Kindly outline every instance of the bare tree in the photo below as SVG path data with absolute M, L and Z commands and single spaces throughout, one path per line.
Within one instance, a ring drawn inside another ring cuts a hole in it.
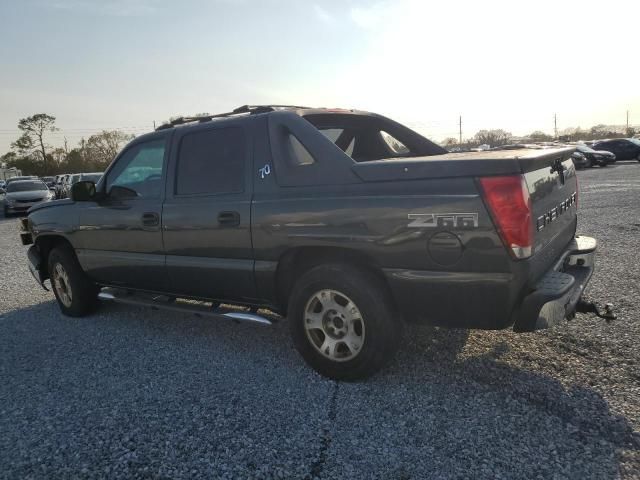
M 487 144 L 492 147 L 499 146 L 507 144 L 511 141 L 512 134 L 501 129 L 495 129 L 491 130 L 481 130 L 475 134 L 474 141 L 480 144 Z
M 134 135 L 129 134 L 116 130 L 112 131 L 103 131 L 88 138 L 86 145 L 82 145 L 81 151 L 87 154 L 88 160 L 98 168 L 105 169 L 126 143 L 133 139 Z
M 537 130 L 529 134 L 528 137 L 531 141 L 536 142 L 549 142 L 554 140 L 553 136 L 547 134 L 541 131 Z
M 12 147 L 16 149 L 23 155 L 36 155 L 43 163 L 43 170 L 47 172 L 47 150 L 48 146 L 45 141 L 45 135 L 58 130 L 55 126 L 55 117 L 44 113 L 40 113 L 19 120 L 18 127 L 23 133 L 19 139 L 12 143 Z

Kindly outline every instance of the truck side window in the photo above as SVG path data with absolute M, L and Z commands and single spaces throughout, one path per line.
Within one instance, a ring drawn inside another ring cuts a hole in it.
M 165 139 L 158 139 L 133 146 L 122 155 L 107 176 L 106 186 L 108 193 L 113 186 L 121 186 L 135 191 L 139 197 L 150 198 L 156 198 L 160 196 L 162 188 L 162 178 L 165 148 Z
M 245 146 L 244 134 L 242 128 L 228 128 L 212 129 L 186 134 L 181 140 L 179 149 L 176 176 L 175 195 L 220 194 L 242 192 L 244 184 Z
M 315 164 L 315 159 L 310 153 L 293 134 L 290 133 L 287 138 L 287 156 L 291 165 L 294 166 L 303 166 Z

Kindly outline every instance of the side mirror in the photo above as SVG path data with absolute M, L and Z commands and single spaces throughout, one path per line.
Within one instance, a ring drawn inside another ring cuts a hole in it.
M 72 185 L 70 195 L 71 200 L 76 201 L 90 201 L 94 199 L 96 192 L 96 187 L 94 182 L 90 181 L 80 181 Z
M 127 187 L 122 186 L 118 185 L 115 185 L 109 190 L 108 195 L 109 197 L 117 199 L 127 199 L 139 197 L 136 191 Z

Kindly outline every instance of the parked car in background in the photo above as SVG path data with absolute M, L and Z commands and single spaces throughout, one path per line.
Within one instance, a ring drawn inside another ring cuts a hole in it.
M 601 151 L 603 150 L 611 152 L 615 155 L 617 160 L 636 160 L 640 161 L 640 140 L 633 138 L 625 139 L 624 137 L 619 139 L 613 139 L 603 140 L 595 143 L 592 147 L 595 150 Z
M 103 175 L 102 172 L 94 172 L 90 173 L 84 173 L 80 174 L 78 181 L 91 181 L 97 184 Z
M 571 158 L 577 170 L 578 169 L 588 168 L 592 166 L 591 162 L 587 159 L 586 155 L 576 150 L 576 151 L 572 153 Z
M 78 174 L 73 174 L 69 175 L 66 175 L 62 185 L 62 190 L 61 194 L 59 198 L 68 198 L 70 194 L 71 186 L 75 183 L 76 183 L 79 176 Z
M 69 175 L 67 174 L 61 174 L 56 176 L 55 190 L 56 198 L 61 199 L 59 198 L 63 198 L 62 195 L 63 188 L 65 180 Z
M 587 145 L 581 144 L 575 144 L 576 150 L 584 155 L 588 163 L 587 167 L 592 167 L 590 166 L 597 165 L 603 167 L 608 165 L 609 163 L 613 163 L 616 161 L 616 157 L 613 153 L 606 150 L 595 150 Z
M 4 214 L 7 218 L 10 214 L 25 213 L 34 205 L 46 201 L 54 200 L 54 193 L 50 191 L 46 184 L 38 178 L 34 179 L 13 181 L 7 186 L 4 201 Z
M 97 172 L 93 173 L 87 173 L 75 174 L 68 176 L 63 186 L 62 198 L 69 198 L 72 186 L 76 183 L 80 181 L 91 181 L 97 183 L 100 179 L 103 173 Z
M 0 180 L 0 193 L 4 193 L 2 191 L 6 186 L 6 182 L 4 180 Z
M 45 176 L 47 177 L 42 177 L 40 178 L 47 186 L 50 190 L 53 190 L 55 187 L 55 177 L 51 176 Z
M 38 180 L 38 177 L 34 176 L 15 176 L 17 177 L 12 177 L 6 180 L 6 186 L 10 185 L 12 182 L 26 180 Z

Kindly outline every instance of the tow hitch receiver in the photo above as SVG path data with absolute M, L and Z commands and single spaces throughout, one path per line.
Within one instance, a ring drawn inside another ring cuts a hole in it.
M 594 313 L 600 318 L 602 318 L 609 322 L 616 319 L 616 315 L 613 311 L 613 305 L 610 303 L 606 303 L 603 310 L 601 306 L 594 302 L 586 301 L 581 299 L 576 306 L 576 312 L 583 313 Z

